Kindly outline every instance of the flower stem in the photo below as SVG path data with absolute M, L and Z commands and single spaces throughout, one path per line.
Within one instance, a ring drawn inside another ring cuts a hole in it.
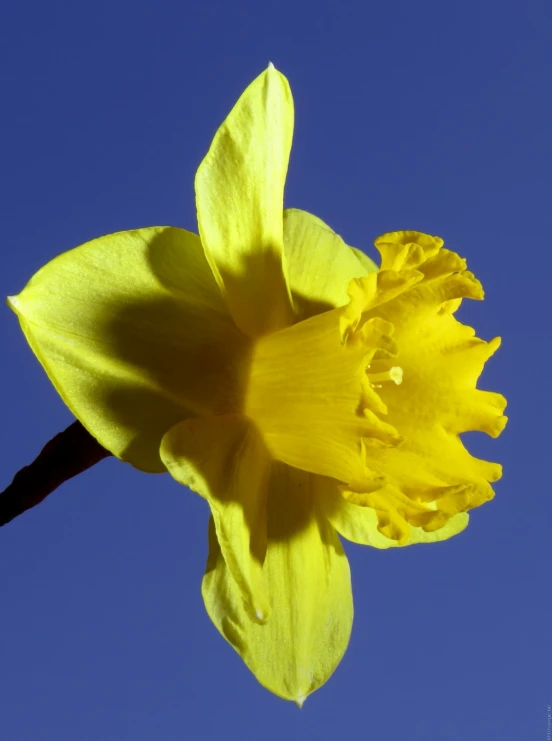
M 64 482 L 89 468 L 111 454 L 98 443 L 77 420 L 66 429 L 58 434 L 48 442 L 35 460 L 16 474 L 12 482 L 0 495 L 0 526 L 4 525 L 27 510 L 37 505 Z

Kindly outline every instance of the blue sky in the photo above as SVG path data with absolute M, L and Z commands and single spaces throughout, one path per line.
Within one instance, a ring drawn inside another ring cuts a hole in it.
M 0 293 L 16 294 L 39 267 L 60 252 L 107 232 L 165 223 L 196 230 L 192 178 L 214 132 L 242 90 L 271 61 L 289 78 L 295 98 L 296 128 L 285 203 L 317 213 L 349 242 L 373 255 L 372 238 L 391 229 L 411 228 L 438 234 L 467 260 L 486 288 L 486 302 L 463 307 L 460 317 L 486 339 L 501 334 L 504 345 L 485 371 L 481 385 L 507 395 L 511 422 L 498 442 L 473 433 L 465 437 L 473 453 L 505 464 L 494 501 L 474 512 L 468 531 L 447 543 L 381 552 L 349 545 L 356 613 L 351 646 L 333 678 L 299 710 L 262 689 L 206 616 L 199 591 L 206 555 L 207 505 L 167 476 L 147 476 L 111 458 L 64 486 L 41 505 L 0 531 L 0 727 L 5 741 L 141 741 L 336 738 L 464 741 L 546 739 L 546 704 L 552 702 L 550 613 L 552 608 L 550 462 L 550 197 L 552 185 L 550 3 L 543 1 L 388 2 L 281 0 L 191 3 L 171 1 L 70 3 L 29 1 L 0 10 L 2 268 Z M 0 312 L 2 428 L 1 480 L 6 484 L 71 417 L 29 349 L 8 307 Z

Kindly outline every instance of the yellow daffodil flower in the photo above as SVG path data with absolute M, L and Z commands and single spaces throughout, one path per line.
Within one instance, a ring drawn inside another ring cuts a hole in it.
M 299 704 L 331 675 L 348 646 L 353 614 L 349 566 L 338 536 L 378 548 L 444 540 L 460 532 L 468 522 L 468 511 L 494 496 L 490 484 L 500 478 L 501 466 L 471 457 L 458 436 L 467 430 L 482 430 L 494 437 L 504 428 L 504 397 L 475 388 L 486 359 L 500 346 L 498 338 L 486 343 L 453 317 L 463 298 L 483 299 L 482 288 L 458 255 L 443 248 L 442 239 L 413 231 L 390 232 L 375 240 L 382 259 L 379 271 L 363 253 L 346 245 L 324 222 L 306 212 L 282 208 L 295 111 L 288 82 L 272 65 L 247 88 L 217 133 L 195 179 L 199 235 L 166 226 L 107 235 L 61 255 L 39 270 L 19 296 L 9 299 L 31 347 L 68 407 L 107 450 L 145 472 L 167 472 L 207 500 L 212 513 L 203 597 L 211 619 L 266 688 Z

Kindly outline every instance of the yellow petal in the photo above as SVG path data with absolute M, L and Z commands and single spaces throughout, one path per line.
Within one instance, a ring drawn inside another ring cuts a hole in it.
M 207 258 L 237 326 L 249 336 L 254 336 L 292 324 L 292 312 L 283 251 L 283 194 L 292 140 L 294 117 L 293 102 L 287 79 L 270 65 L 267 70 L 250 84 L 216 134 L 209 150 L 197 172 L 195 183 L 199 230 Z
M 270 606 L 261 581 L 261 572 L 266 550 L 266 500 L 271 461 L 258 430 L 244 417 L 239 415 L 226 415 L 215 417 L 202 417 L 183 421 L 168 432 L 162 440 L 161 457 L 168 470 L 175 479 L 203 496 L 209 503 L 224 558 L 239 591 L 249 608 L 248 613 L 253 620 L 264 623 L 270 615 Z
M 294 307 L 295 320 L 299 321 L 332 308 L 344 305 L 348 302 L 347 286 L 353 278 L 361 277 L 377 270 L 376 266 L 365 254 L 346 245 L 342 238 L 317 217 L 307 212 L 295 209 L 285 209 L 284 214 L 284 243 Z
M 241 368 L 237 360 L 248 340 L 233 325 L 196 235 L 174 228 L 151 228 L 105 236 L 62 254 L 41 269 L 20 294 L 8 301 L 17 314 L 30 345 L 68 407 L 105 448 L 140 469 L 153 472 L 165 470 L 158 453 L 162 436 L 177 422 L 194 413 L 224 410 L 235 395 Z
M 268 546 L 263 571 L 263 582 L 272 606 L 271 617 L 265 625 L 253 624 L 244 610 L 241 595 L 223 559 L 212 526 L 210 534 L 210 551 L 202 590 L 207 610 L 216 627 L 233 646 L 260 682 L 275 694 L 301 705 L 306 697 L 329 678 L 345 652 L 350 636 L 353 612 L 349 567 L 337 535 L 313 505 L 310 475 L 281 464 L 274 464 L 270 485 L 268 508 Z
M 353 253 L 357 258 L 365 269 L 366 274 L 373 272 L 377 272 L 379 269 L 376 263 L 365 253 L 361 250 L 354 247 L 350 247 Z

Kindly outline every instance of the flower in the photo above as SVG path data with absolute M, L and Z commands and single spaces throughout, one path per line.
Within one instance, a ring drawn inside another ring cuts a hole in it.
M 8 299 L 32 348 L 68 407 L 107 450 L 145 472 L 165 472 L 204 497 L 211 509 L 208 562 L 202 590 L 209 617 L 266 688 L 299 704 L 332 674 L 348 645 L 353 613 L 349 566 L 338 536 L 379 548 L 445 540 L 466 527 L 469 510 L 490 499 L 501 467 L 470 456 L 458 435 L 466 430 L 482 430 L 495 437 L 505 425 L 503 396 L 475 389 L 485 361 L 499 346 L 498 338 L 486 344 L 453 317 L 463 298 L 483 299 L 482 287 L 455 253 L 444 249 L 442 239 L 413 231 L 393 232 L 375 240 L 382 259 L 380 270 L 361 252 L 346 245 L 326 224 L 308 213 L 283 208 L 283 192 L 292 138 L 293 104 L 287 80 L 271 66 L 247 88 L 217 133 L 195 179 L 199 236 L 181 229 L 161 227 L 111 234 L 61 255 L 37 272 L 19 296 Z

